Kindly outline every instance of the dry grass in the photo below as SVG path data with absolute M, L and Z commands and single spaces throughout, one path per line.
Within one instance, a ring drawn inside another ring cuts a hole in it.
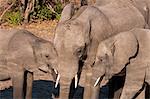
M 41 37 L 47 40 L 51 40 L 52 39 L 54 35 L 54 31 L 56 26 L 58 22 L 57 20 L 52 20 L 54 21 L 51 20 L 49 21 L 37 21 L 36 23 L 32 23 L 20 25 L 19 26 L 9 25 L 7 23 L 0 25 L 0 28 L 3 29 L 13 29 L 11 28 L 15 29 L 13 28 L 20 29 L 25 29 L 30 31 L 34 34 L 39 37 Z

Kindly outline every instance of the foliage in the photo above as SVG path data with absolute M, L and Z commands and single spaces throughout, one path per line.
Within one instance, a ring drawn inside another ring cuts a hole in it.
M 22 20 L 21 13 L 19 11 L 13 12 L 10 11 L 8 12 L 3 16 L 5 17 L 4 20 L 11 24 L 16 25 L 17 25 L 21 24 Z
M 56 19 L 58 19 L 59 20 L 61 16 L 61 14 L 63 7 L 61 2 L 57 2 L 55 6 L 54 7 L 55 13 L 56 11 L 55 15 Z
M 37 19 L 48 20 L 53 19 L 57 18 L 55 19 L 60 19 L 60 17 L 62 10 L 62 4 L 59 2 L 57 2 L 54 6 L 54 8 L 52 9 L 49 8 L 47 4 L 44 4 L 40 5 L 40 4 L 36 6 L 35 7 L 33 14 L 32 12 L 31 14 L 31 18 L 33 19 Z
M 53 2 L 50 0 L 37 0 L 35 4 L 32 5 L 34 5 L 33 9 L 34 8 L 33 10 L 29 12 L 29 18 L 33 20 L 51 20 L 55 19 L 59 20 L 60 18 L 63 7 L 63 4 L 59 1 L 61 0 L 57 0 L 54 2 L 53 0 Z M 25 11 L 24 6 L 20 6 L 19 1 L 20 0 L 17 0 L 13 6 L 12 5 L 11 9 L 7 10 L 2 19 L 3 22 L 8 22 L 10 24 L 17 25 L 21 24 L 21 22 L 25 19 L 24 14 L 25 16 Z M 12 0 L 9 0 L 11 1 L 7 3 L 9 3 L 8 5 L 12 4 Z M 26 3 L 25 8 L 27 5 Z M 2 10 L 1 12 L 3 12 Z M 24 10 L 21 10 L 22 9 Z
M 52 14 L 53 14 L 51 10 L 50 10 L 44 5 L 41 6 L 39 5 L 35 7 L 35 11 L 31 14 L 33 19 L 40 19 L 44 20 L 51 19 L 52 18 Z

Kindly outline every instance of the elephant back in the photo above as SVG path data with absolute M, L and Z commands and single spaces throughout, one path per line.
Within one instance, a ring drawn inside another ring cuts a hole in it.
M 143 16 L 139 10 L 132 4 L 126 0 L 113 0 L 115 1 L 111 1 L 111 3 L 109 3 L 103 6 L 96 6 L 98 9 L 102 11 L 104 15 L 108 18 L 110 22 L 113 27 L 114 32 L 120 32 L 132 29 L 134 27 L 144 27 L 145 25 L 145 20 Z
M 0 29 L 0 54 L 1 54 L 5 53 L 3 52 L 7 50 L 8 44 L 10 40 L 13 36 L 18 30 L 14 29 L 12 30 L 8 30 Z

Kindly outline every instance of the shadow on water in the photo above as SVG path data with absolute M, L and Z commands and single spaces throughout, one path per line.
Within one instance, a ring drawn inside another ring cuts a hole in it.
M 54 88 L 54 85 L 55 83 L 51 81 L 39 80 L 37 80 L 33 82 L 32 98 L 35 99 L 53 99 L 52 96 L 53 93 L 56 97 L 57 95 L 58 97 L 59 89 L 60 86 L 57 87 L 59 88 Z M 0 93 L 0 99 L 13 99 L 13 88 L 12 87 L 5 90 L 1 90 Z M 75 97 L 72 98 L 74 99 L 82 99 L 82 97 L 83 87 L 81 87 L 79 86 L 75 91 Z
M 37 80 L 33 82 L 33 90 L 32 99 L 53 99 L 52 96 L 53 93 L 54 95 L 58 96 L 59 90 L 60 85 L 59 87 L 58 85 L 58 88 L 54 88 L 54 85 L 55 83 L 51 81 L 41 80 Z M 74 96 L 73 99 L 83 99 L 83 96 L 84 88 L 80 86 L 77 87 L 77 89 L 72 88 L 73 86 L 74 88 L 74 83 L 71 87 L 72 90 L 73 89 L 70 93 L 72 98 L 72 96 Z M 0 99 L 13 99 L 12 92 L 13 92 L 12 88 L 12 87 L 5 90 L 0 91 Z M 100 95 L 101 98 L 99 99 L 113 99 L 108 97 L 109 95 L 109 82 L 108 84 L 102 87 L 100 91 L 101 94 Z M 150 88 L 148 85 L 147 90 L 147 94 L 149 94 L 149 88 Z M 118 77 L 116 81 L 116 78 L 115 81 L 119 82 L 118 79 L 119 81 Z M 118 89 L 112 88 L 116 91 Z M 149 97 L 145 99 L 150 99 Z
M 54 86 L 54 82 L 50 81 L 40 80 L 36 80 L 38 81 L 34 81 L 33 84 L 33 91 L 32 98 L 35 99 L 52 99 L 52 92 L 54 94 L 58 94 L 58 89 L 55 89 Z M 13 99 L 12 96 L 13 98 L 13 93 L 12 95 L 13 90 L 12 87 L 11 88 L 4 90 L 0 91 L 0 99 Z
M 35 99 L 53 99 L 52 96 L 53 93 L 54 95 L 58 96 L 59 91 L 59 87 L 60 87 L 59 85 L 57 89 L 53 87 L 55 86 L 54 85 L 55 83 L 51 81 L 39 80 L 37 80 L 33 82 L 32 98 Z M 73 99 L 83 99 L 83 96 L 84 88 L 80 86 L 78 86 L 77 89 L 75 89 L 70 92 L 71 96 L 71 99 L 73 95 Z M 12 87 L 5 90 L 1 90 L 0 93 L 0 99 L 13 99 L 13 92 L 12 94 L 13 90 L 12 88 Z M 101 88 L 105 91 L 108 91 L 107 87 L 105 87 Z M 105 98 L 100 98 L 103 99 L 107 99 Z M 73 84 L 72 87 L 74 86 Z M 105 96 L 100 96 L 103 97 Z

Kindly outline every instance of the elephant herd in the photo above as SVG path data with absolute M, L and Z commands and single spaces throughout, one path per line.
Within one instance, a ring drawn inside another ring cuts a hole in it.
M 99 95 L 101 84 L 101 82 L 105 80 L 109 81 L 112 77 L 118 74 L 121 74 L 125 76 L 125 80 L 122 92 L 121 93 L 120 99 L 131 99 L 136 98 L 137 94 L 143 87 L 144 83 L 150 85 L 150 29 L 149 31 L 150 23 L 150 0 L 97 0 L 95 4 L 93 5 L 84 6 L 80 7 L 78 11 L 75 12 L 73 4 L 67 4 L 62 11 L 61 18 L 56 28 L 54 37 L 53 42 L 50 42 L 35 36 L 28 31 L 24 30 L 0 30 L 0 80 L 5 80 L 11 78 L 13 82 L 13 95 L 14 99 L 21 99 L 25 97 L 27 99 L 32 99 L 32 84 L 34 71 L 38 69 L 48 73 L 52 74 L 55 82 L 55 88 L 60 84 L 59 95 L 56 99 L 70 99 L 74 97 L 70 95 L 71 83 L 74 82 L 74 89 L 76 89 L 79 85 L 84 87 L 84 91 L 83 96 L 84 99 L 99 99 Z M 26 82 L 25 88 L 26 92 L 24 92 L 24 82 Z M 147 95 L 139 98 L 144 99 Z

